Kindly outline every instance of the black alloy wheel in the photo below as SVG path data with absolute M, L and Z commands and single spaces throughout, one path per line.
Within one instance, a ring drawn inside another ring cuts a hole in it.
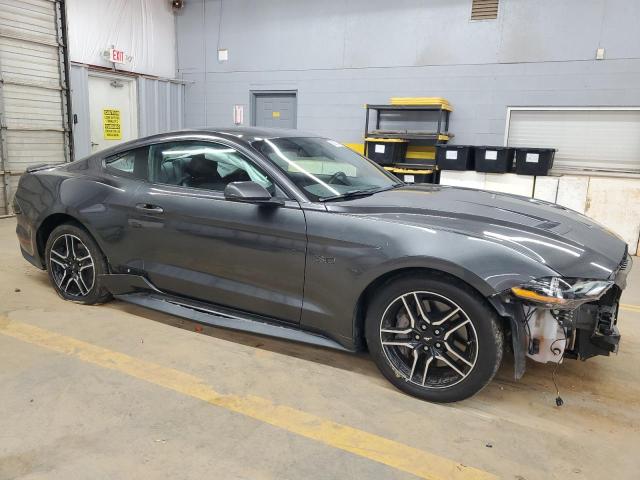
M 88 232 L 79 226 L 72 224 L 62 224 L 53 230 L 48 238 L 45 251 L 46 265 L 51 282 L 58 294 L 64 299 L 86 304 L 104 303 L 110 299 L 111 295 L 105 288 L 101 286 L 100 275 L 107 273 L 106 259 L 95 241 Z
M 500 321 L 495 311 L 474 289 L 456 279 L 443 274 L 435 273 L 431 275 L 416 275 L 397 277 L 389 280 L 376 291 L 367 307 L 365 334 L 369 350 L 382 373 L 397 387 L 404 392 L 426 400 L 438 402 L 450 402 L 462 400 L 480 391 L 493 378 L 499 367 L 503 356 L 504 340 Z

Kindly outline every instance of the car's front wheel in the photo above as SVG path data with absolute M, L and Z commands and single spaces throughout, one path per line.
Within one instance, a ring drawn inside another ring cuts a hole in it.
M 101 284 L 99 276 L 107 272 L 106 260 L 95 240 L 82 228 L 73 224 L 62 224 L 52 231 L 46 243 L 45 254 L 49 278 L 57 293 L 64 299 L 86 304 L 95 304 L 107 302 L 112 296 Z
M 503 335 L 497 315 L 475 291 L 465 284 L 447 276 L 437 274 L 406 276 L 389 281 L 376 291 L 367 309 L 365 332 L 369 350 L 382 373 L 397 387 L 404 392 L 429 401 L 440 402 L 454 402 L 470 397 L 479 391 L 493 378 L 501 363 L 503 352 Z

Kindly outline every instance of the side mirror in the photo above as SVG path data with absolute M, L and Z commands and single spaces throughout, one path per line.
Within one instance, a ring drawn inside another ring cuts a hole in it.
M 277 206 L 285 204 L 283 200 L 271 196 L 271 195 L 264 187 L 253 181 L 241 181 L 229 183 L 224 190 L 224 195 L 227 200 L 239 202 L 260 204 Z

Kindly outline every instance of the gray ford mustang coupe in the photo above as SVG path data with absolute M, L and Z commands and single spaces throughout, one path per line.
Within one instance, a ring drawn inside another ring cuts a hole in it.
M 117 298 L 209 324 L 354 351 L 368 349 L 383 375 L 402 391 L 429 401 L 448 402 L 464 399 L 481 390 L 495 375 L 507 348 L 513 353 L 516 379 L 524 375 L 526 358 L 557 364 L 565 358 L 582 359 L 617 351 L 620 336 L 616 325 L 618 304 L 631 264 L 624 241 L 579 213 L 552 204 L 524 197 L 436 185 L 405 185 L 380 167 L 333 140 L 294 131 L 243 128 L 171 132 L 129 142 L 64 166 L 31 168 L 21 178 L 14 200 L 19 241 L 23 256 L 38 268 L 47 270 L 53 287 L 63 299 L 91 305 Z

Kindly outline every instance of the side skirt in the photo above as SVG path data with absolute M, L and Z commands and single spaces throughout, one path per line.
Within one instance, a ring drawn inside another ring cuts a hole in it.
M 126 293 L 118 294 L 114 292 L 114 296 L 121 300 L 173 315 L 189 319 L 197 322 L 219 327 L 248 332 L 261 335 L 295 341 L 343 351 L 350 351 L 337 342 L 324 336 L 285 325 L 269 322 L 259 317 L 241 313 L 220 307 L 216 307 L 200 302 L 169 296 L 156 291 L 154 292 Z

